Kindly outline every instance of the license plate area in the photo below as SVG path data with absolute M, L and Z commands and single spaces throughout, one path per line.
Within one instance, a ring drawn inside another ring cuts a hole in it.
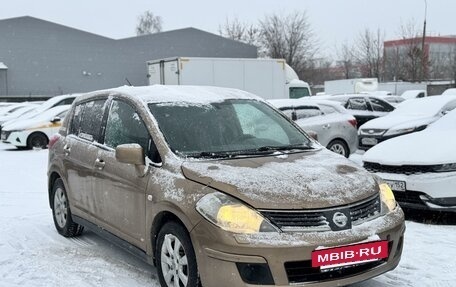
M 367 138 L 362 138 L 361 142 L 363 145 L 372 146 L 376 145 L 378 144 L 378 140 L 376 138 L 372 138 L 366 137 Z
M 389 180 L 385 180 L 385 181 L 390 187 L 393 191 L 398 191 L 405 192 L 406 190 L 406 183 L 405 181 Z
M 381 260 L 389 257 L 388 241 L 384 240 L 385 241 L 376 241 L 344 246 L 314 250 L 312 253 L 312 267 L 319 267 L 322 271 L 336 268 L 347 267 L 364 263 Z

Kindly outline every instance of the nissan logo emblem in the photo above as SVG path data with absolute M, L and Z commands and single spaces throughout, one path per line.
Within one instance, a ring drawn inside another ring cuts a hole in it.
M 340 212 L 335 212 L 333 216 L 333 221 L 336 226 L 340 228 L 342 228 L 346 226 L 348 221 L 348 219 L 346 215 L 344 213 Z

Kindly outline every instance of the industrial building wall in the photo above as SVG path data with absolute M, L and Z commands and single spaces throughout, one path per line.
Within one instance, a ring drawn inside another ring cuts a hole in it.
M 0 61 L 8 65 L 8 95 L 28 95 L 32 94 L 51 95 L 89 91 L 114 87 L 127 84 L 125 77 L 134 85 L 147 85 L 146 61 L 163 57 L 178 56 L 235 57 L 257 57 L 256 47 L 227 39 L 206 32 L 191 28 L 120 40 L 111 39 L 31 17 L 21 17 L 12 19 L 0 20 Z M 7 89 L 1 88 L 0 95 L 5 95 Z

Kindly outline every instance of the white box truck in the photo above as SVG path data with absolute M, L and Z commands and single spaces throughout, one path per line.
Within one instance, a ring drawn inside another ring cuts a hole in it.
M 355 79 L 348 79 L 325 81 L 324 84 L 324 92 L 326 95 L 343 94 L 349 94 L 367 92 L 371 92 L 378 91 L 378 80 L 375 78 L 357 78 Z
M 148 76 L 150 85 L 156 84 L 169 85 L 201 85 L 225 87 L 239 89 L 247 91 L 266 99 L 298 98 L 312 95 L 309 85 L 305 82 L 300 80 L 294 70 L 286 64 L 285 59 L 224 58 L 174 57 L 176 58 L 159 59 L 147 62 Z

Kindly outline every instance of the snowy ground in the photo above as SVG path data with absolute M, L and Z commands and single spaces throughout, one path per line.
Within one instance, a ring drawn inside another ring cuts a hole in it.
M 0 143 L 0 286 L 28 286 L 32 287 L 75 286 L 81 287 L 92 286 L 159 286 L 155 269 L 92 233 L 86 232 L 78 239 L 67 239 L 59 236 L 55 230 L 47 200 L 46 179 L 47 151 L 20 151 Z M 355 285 L 356 287 L 393 286 L 456 286 L 456 226 L 428 225 L 408 221 L 403 257 L 399 267 L 394 271 L 371 280 Z M 354 161 L 359 162 L 360 155 L 355 155 Z

